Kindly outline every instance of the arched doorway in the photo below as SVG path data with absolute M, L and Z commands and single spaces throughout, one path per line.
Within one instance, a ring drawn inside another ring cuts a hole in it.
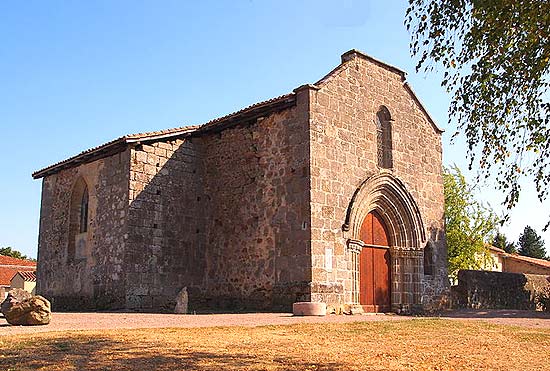
M 421 303 L 423 260 L 423 249 L 426 243 L 426 235 L 419 208 L 403 182 L 386 171 L 368 178 L 356 189 L 350 201 L 342 229 L 347 244 L 352 271 L 350 297 L 353 304 L 361 305 L 368 311 L 407 310 L 413 306 Z
M 365 311 L 370 312 L 385 312 L 390 311 L 391 307 L 390 294 L 390 267 L 391 263 L 389 245 L 388 231 L 381 217 L 376 211 L 371 211 L 365 218 L 362 224 L 360 232 L 360 238 L 364 245 L 360 253 L 359 276 L 359 301 Z

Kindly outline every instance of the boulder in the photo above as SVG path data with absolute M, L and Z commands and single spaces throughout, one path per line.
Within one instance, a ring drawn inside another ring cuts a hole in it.
M 29 293 L 20 289 L 14 289 L 9 292 L 7 297 L 1 305 L 0 310 L 9 324 L 14 325 L 45 325 L 49 324 L 51 317 L 51 306 L 48 300 L 41 296 L 33 296 Z
M 175 314 L 187 314 L 188 312 L 188 296 L 187 287 L 184 287 L 178 294 L 176 297 L 176 305 L 174 311 Z

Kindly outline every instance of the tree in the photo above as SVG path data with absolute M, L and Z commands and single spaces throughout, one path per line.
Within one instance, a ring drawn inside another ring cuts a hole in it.
M 0 255 L 8 256 L 20 259 L 28 259 L 28 257 L 24 255 L 20 252 L 11 248 L 12 247 L 0 247 Z
M 479 176 L 495 178 L 496 188 L 505 193 L 504 204 L 509 210 L 517 204 L 521 188 L 518 180 L 526 176 L 534 180 L 539 200 L 543 202 L 548 196 L 550 180 L 550 97 L 547 93 L 550 82 L 550 2 L 546 0 L 458 0 L 454 1 L 436 0 L 410 0 L 405 19 L 405 25 L 411 32 L 411 54 L 418 58 L 417 71 L 429 72 L 441 67 L 444 72 L 441 84 L 452 96 L 449 112 L 449 123 L 456 123 L 458 132 L 462 131 L 466 138 L 471 169 L 474 163 L 479 163 Z
M 448 248 L 449 274 L 452 279 L 455 280 L 459 269 L 479 269 L 483 263 L 483 259 L 487 254 L 485 243 L 490 241 L 495 232 L 498 219 L 493 211 L 488 207 L 475 200 L 473 196 L 473 190 L 467 186 L 466 180 L 457 166 L 444 169 L 445 222 L 446 226 L 446 235 Z
M 494 246 L 501 249 L 510 254 L 517 253 L 517 250 L 514 242 L 509 242 L 504 234 L 497 232 L 493 239 L 492 244 Z
M 541 237 L 537 234 L 535 230 L 529 226 L 525 226 L 523 233 L 519 236 L 519 246 L 520 244 L 519 254 L 522 255 L 540 259 L 546 259 L 546 252 L 544 248 L 544 242 Z

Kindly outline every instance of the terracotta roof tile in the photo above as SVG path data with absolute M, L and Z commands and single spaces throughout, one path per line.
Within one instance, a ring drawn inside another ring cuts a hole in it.
M 509 258 L 521 261 L 527 262 L 533 264 L 550 268 L 550 261 L 542 259 L 534 258 L 516 254 L 505 254 L 506 257 Z
M 506 253 L 505 250 L 498 248 L 494 246 L 490 245 L 487 244 L 486 246 L 489 250 L 499 253 Z
M 36 262 L 29 260 L 24 259 L 20 259 L 8 256 L 2 255 L 0 255 L 0 266 L 4 265 L 25 266 L 36 267 Z
M 34 271 L 18 271 L 17 274 L 19 274 L 25 281 L 32 282 L 36 282 L 36 272 Z
M 28 269 L 18 267 L 11 268 L 5 267 L 0 267 L 0 286 L 10 286 L 11 284 L 11 279 L 19 272 Z M 30 271 L 34 271 L 36 269 L 33 267 L 29 267 L 28 270 Z

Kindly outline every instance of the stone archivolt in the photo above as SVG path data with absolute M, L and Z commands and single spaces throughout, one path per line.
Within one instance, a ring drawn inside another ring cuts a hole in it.
M 401 181 L 389 173 L 382 173 L 368 178 L 357 188 L 348 207 L 345 222 L 343 226 L 344 235 L 347 239 L 347 245 L 353 269 L 352 280 L 352 304 L 359 304 L 359 292 L 360 262 L 359 255 L 365 244 L 360 238 L 360 232 L 363 221 L 370 212 L 375 211 L 382 217 L 388 229 L 391 261 L 391 299 L 392 309 L 396 311 L 406 310 L 410 311 L 413 306 L 420 305 L 421 277 L 423 258 L 423 248 L 426 243 L 426 237 L 420 212 L 414 200 Z
M 426 237 L 423 222 L 417 205 L 403 183 L 392 175 L 388 173 L 383 173 L 367 178 L 356 190 L 348 207 L 345 222 L 343 226 L 344 236 L 350 240 L 359 240 L 360 229 L 364 219 L 371 211 L 376 211 L 381 215 L 389 230 L 390 246 L 401 249 L 420 249 L 426 244 Z

